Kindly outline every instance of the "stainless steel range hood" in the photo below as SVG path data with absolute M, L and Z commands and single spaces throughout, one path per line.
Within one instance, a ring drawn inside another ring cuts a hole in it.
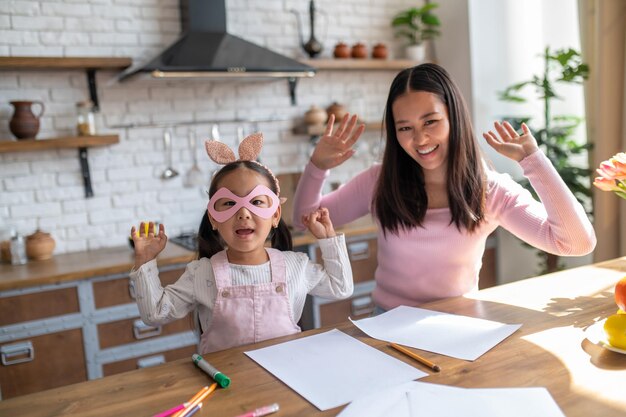
M 314 68 L 227 33 L 225 0 L 181 0 L 180 4 L 183 33 L 179 39 L 151 61 L 120 76 L 120 80 L 142 73 L 147 73 L 156 78 L 186 78 L 191 77 L 218 78 L 287 78 L 291 80 L 295 89 L 295 78 L 315 76 Z

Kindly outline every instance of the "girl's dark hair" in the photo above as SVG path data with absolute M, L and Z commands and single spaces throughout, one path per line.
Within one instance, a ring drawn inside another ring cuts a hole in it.
M 212 228 L 208 215 L 208 211 L 206 209 L 202 218 L 198 233 L 199 258 L 205 257 L 209 258 L 218 252 L 224 249 L 225 245 L 218 232 Z M 236 161 L 226 165 L 215 174 L 211 183 L 209 190 L 209 199 L 214 195 L 222 178 L 227 174 L 238 169 L 246 168 L 254 171 L 264 176 L 267 180 L 269 187 L 274 193 L 278 192 L 273 175 L 264 167 L 257 163 L 249 161 Z M 281 218 L 278 224 L 277 228 L 273 228 L 269 236 L 271 240 L 271 246 L 276 249 L 283 251 L 293 249 L 292 237 L 290 231 L 285 223 Z
M 485 189 L 485 174 L 480 149 L 474 135 L 468 110 L 460 91 L 447 72 L 440 66 L 428 63 L 403 70 L 396 76 L 391 85 L 385 110 L 386 143 L 381 170 L 373 199 L 373 208 L 385 234 L 388 230 L 396 234 L 402 229 L 408 229 L 422 225 L 428 206 L 428 200 L 425 188 L 423 169 L 404 150 L 398 143 L 392 106 L 397 98 L 409 92 L 425 91 L 437 95 L 447 107 L 450 127 L 447 166 L 447 191 L 451 215 L 451 221 L 460 231 L 462 227 L 472 232 L 484 221 Z

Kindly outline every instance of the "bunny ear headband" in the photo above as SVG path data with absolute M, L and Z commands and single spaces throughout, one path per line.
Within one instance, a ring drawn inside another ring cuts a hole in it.
M 214 140 L 209 140 L 205 141 L 205 146 L 207 153 L 211 160 L 221 165 L 225 165 L 233 162 L 242 161 L 247 161 L 252 162 L 264 168 L 271 176 L 275 183 L 278 195 L 280 195 L 280 187 L 279 182 L 271 170 L 266 166 L 260 163 L 256 160 L 260 154 L 263 143 L 263 137 L 262 133 L 253 133 L 245 138 L 240 144 L 238 149 L 239 159 L 237 159 L 233 151 L 228 146 L 221 142 Z
M 265 186 L 260 184 L 246 196 L 242 197 L 237 196 L 229 190 L 225 188 L 220 188 L 210 199 L 208 205 L 208 212 L 219 222 L 224 222 L 235 214 L 241 207 L 245 207 L 250 211 L 256 215 L 263 218 L 270 218 L 275 212 L 280 204 L 285 202 L 287 198 L 279 198 L 280 190 L 279 182 L 270 169 L 256 160 L 261 150 L 263 142 L 263 137 L 261 133 L 255 133 L 246 137 L 241 143 L 238 150 L 239 155 L 239 159 L 237 160 L 233 151 L 226 145 L 220 142 L 213 140 L 209 140 L 204 143 L 209 157 L 216 163 L 223 165 L 239 161 L 248 161 L 256 164 L 264 168 L 272 178 L 275 184 L 277 192 L 276 194 L 271 190 Z M 273 201 L 271 207 L 267 208 L 261 208 L 250 203 L 251 198 L 259 195 L 268 195 Z M 230 198 L 237 203 L 224 211 L 218 211 L 215 207 L 216 202 L 223 197 Z

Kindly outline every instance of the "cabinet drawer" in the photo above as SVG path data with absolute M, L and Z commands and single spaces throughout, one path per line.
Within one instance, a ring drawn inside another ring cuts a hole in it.
M 368 239 L 347 241 L 347 247 L 352 269 L 354 282 L 356 283 L 370 281 L 374 279 L 374 275 L 377 264 L 377 238 L 370 238 Z M 321 250 L 317 247 L 316 254 L 316 258 L 321 264 Z
M 79 307 L 77 291 L 75 287 L 58 289 L 3 298 L 0 298 L 0 326 L 8 325 L 23 322 L 79 312 Z
M 349 316 L 353 319 L 359 319 L 367 317 L 373 312 L 374 304 L 370 293 L 365 293 L 367 294 L 357 295 L 348 299 L 320 305 L 319 309 L 321 326 L 325 326 L 338 324 L 347 321 Z
M 197 350 L 197 346 L 193 345 L 194 346 L 189 346 L 153 354 L 143 357 L 129 359 L 102 365 L 103 375 L 108 376 L 137 369 L 141 367 L 141 363 L 154 364 L 159 364 L 163 360 L 166 362 L 184 358 L 188 358 L 191 364 L 191 357 Z
M 0 365 L 0 388 L 3 400 L 9 398 L 85 381 L 87 380 L 86 362 L 83 347 L 82 332 L 79 328 L 65 331 L 38 336 L 18 341 L 6 343 L 0 346 L 2 352 L 2 361 Z
M 149 326 L 144 324 L 140 318 L 135 318 L 100 324 L 97 326 L 98 330 L 99 340 L 101 349 L 135 342 L 155 337 L 168 335 L 193 330 L 192 315 L 188 316 L 162 326 Z
M 103 281 L 93 283 L 93 288 L 95 305 L 97 309 L 131 303 L 135 303 L 134 292 L 130 285 L 130 278 L 122 278 Z M 162 284 L 164 286 L 174 283 L 183 273 L 185 269 L 177 269 L 165 272 L 160 272 L 159 276 Z

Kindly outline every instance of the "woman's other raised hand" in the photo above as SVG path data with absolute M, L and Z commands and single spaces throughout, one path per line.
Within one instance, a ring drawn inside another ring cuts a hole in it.
M 355 152 L 353 146 L 365 129 L 364 123 L 356 127 L 358 116 L 346 114 L 338 127 L 333 134 L 333 129 L 335 120 L 334 115 L 330 116 L 323 136 L 320 139 L 311 157 L 311 161 L 318 169 L 327 170 L 340 165 L 352 156 Z
M 522 128 L 523 134 L 519 135 L 511 125 L 507 122 L 502 123 L 495 121 L 494 126 L 499 135 L 497 135 L 491 131 L 482 134 L 491 147 L 501 154 L 518 162 L 538 150 L 538 145 L 536 139 L 534 138 L 526 124 L 522 123 Z

